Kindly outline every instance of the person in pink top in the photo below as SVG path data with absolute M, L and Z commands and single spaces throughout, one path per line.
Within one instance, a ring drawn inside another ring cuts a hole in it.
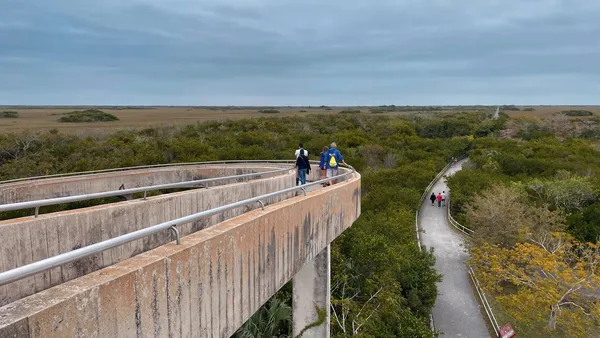
M 438 207 L 441 207 L 442 195 L 443 194 L 439 193 L 438 194 L 436 198 L 438 203 Z

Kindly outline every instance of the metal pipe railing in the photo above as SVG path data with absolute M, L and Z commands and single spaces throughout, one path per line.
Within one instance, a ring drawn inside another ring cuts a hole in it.
M 474 270 L 469 265 L 469 270 L 468 272 L 475 287 L 477 293 L 480 299 L 485 311 L 491 325 L 494 331 L 497 337 L 499 333 L 500 326 L 497 321 L 492 309 L 488 302 L 484 292 L 476 278 Z
M 318 185 L 355 174 L 355 170 L 351 165 L 346 166 L 352 170 L 349 172 L 303 185 L 289 188 L 229 204 L 155 225 L 107 240 L 87 246 L 65 253 L 51 257 L 26 265 L 7 271 L 0 273 L 0 286 L 31 276 L 36 274 L 104 251 L 154 234 L 164 230 L 176 232 L 170 229 L 179 225 L 197 221 L 231 209 L 261 202 L 265 199 L 300 190 L 304 190 L 308 186 Z
M 423 203 L 427 197 L 430 191 L 433 186 L 454 163 L 450 162 L 441 170 L 429 184 L 425 189 L 424 193 L 421 196 L 417 209 L 415 217 L 415 223 L 417 243 L 420 250 L 421 248 L 420 237 L 419 232 L 420 234 L 419 223 L 419 212 L 421 208 Z M 465 153 L 457 157 L 457 161 L 464 159 L 468 156 Z
M 447 208 L 447 218 L 450 224 L 458 230 L 462 232 L 464 234 L 470 237 L 472 237 L 475 231 L 463 225 L 454 219 L 451 214 L 450 209 L 450 198 L 449 200 L 450 195 L 448 195 Z
M 39 207 L 46 206 L 104 198 L 127 195 L 137 193 L 144 193 L 144 199 L 148 191 L 152 191 L 164 189 L 168 189 L 183 188 L 193 186 L 204 183 L 208 183 L 217 182 L 235 179 L 246 178 L 284 172 L 290 170 L 290 168 L 276 170 L 238 175 L 180 182 L 133 188 L 103 192 L 63 197 L 53 198 L 41 200 L 13 203 L 0 205 L 0 212 L 12 211 L 17 210 L 35 208 L 35 217 L 37 217 L 39 212 Z
M 293 163 L 293 160 L 222 160 L 220 161 L 187 162 L 177 163 L 158 164 L 152 165 L 136 166 L 116 168 L 104 169 L 88 171 L 77 172 L 46 175 L 22 178 L 0 181 L 0 185 L 3 184 L 13 183 L 41 179 L 46 179 L 68 177 L 89 175 L 96 174 L 145 169 L 164 168 L 176 166 L 208 165 L 215 164 L 229 164 L 260 163 L 272 163 L 276 164 L 281 163 Z M 314 163 L 318 161 L 310 161 Z

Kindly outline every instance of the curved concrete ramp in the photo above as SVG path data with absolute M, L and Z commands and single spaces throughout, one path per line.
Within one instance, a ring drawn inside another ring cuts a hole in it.
M 229 337 L 261 306 L 278 290 L 327 248 L 329 244 L 360 216 L 360 174 L 356 174 L 346 181 L 268 206 L 263 210 L 255 210 L 182 238 L 181 245 L 170 243 L 104 269 L 70 281 L 0 308 L 0 336 L 39 337 Z M 304 337 L 328 337 L 328 318 L 325 324 L 307 331 Z M 313 294 L 302 297 L 293 296 L 295 300 L 312 304 Z M 328 309 L 327 293 L 317 305 Z M 295 318 L 314 320 L 315 315 L 298 314 Z
M 427 198 L 420 211 L 420 226 L 424 231 L 421 235 L 421 240 L 423 245 L 434 248 L 434 252 L 436 259 L 435 267 L 437 272 L 443 274 L 443 280 L 438 285 L 438 294 L 433 311 L 433 318 L 436 329 L 442 332 L 441 337 L 460 337 L 477 338 L 490 337 L 474 294 L 469 282 L 466 262 L 470 256 L 464 245 L 464 240 L 462 236 L 453 230 L 447 222 L 446 215 L 447 211 L 445 207 L 438 208 L 437 201 L 433 207 Z M 443 191 L 449 191 L 443 177 L 434 184 L 432 191 L 437 194 Z M 462 169 L 463 160 L 449 168 L 445 175 L 449 176 Z
M 249 198 L 277 191 L 294 186 L 296 174 L 292 169 L 275 177 L 253 180 L 247 182 L 221 185 L 207 189 L 196 189 L 150 197 L 146 200 L 140 199 L 85 208 L 40 215 L 39 217 L 24 217 L 0 222 L 0 273 L 12 269 L 76 249 L 87 246 L 157 224 Z M 119 262 L 172 241 L 171 234 L 165 231 L 85 258 L 0 287 L 0 307 L 14 301 Z M 258 203 L 255 207 L 240 207 L 196 222 L 180 225 L 179 230 L 183 236 L 204 229 L 258 207 Z M 291 197 L 291 194 L 287 196 L 282 195 L 263 200 L 266 205 Z

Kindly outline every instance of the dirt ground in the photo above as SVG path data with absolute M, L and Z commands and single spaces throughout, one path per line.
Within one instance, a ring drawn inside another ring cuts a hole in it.
M 281 114 L 267 114 L 259 112 L 260 108 L 249 107 L 245 108 L 215 107 L 217 108 L 197 107 L 135 107 L 129 108 L 101 107 L 97 108 L 118 117 L 120 121 L 108 122 L 80 123 L 58 123 L 59 114 L 76 110 L 88 109 L 93 107 L 0 107 L 0 111 L 18 111 L 20 118 L 0 118 L 0 132 L 4 133 L 28 130 L 35 131 L 55 129 L 68 133 L 89 133 L 113 131 L 120 129 L 181 125 L 190 124 L 212 120 L 217 120 L 283 116 L 302 116 L 312 114 L 336 114 L 345 109 L 358 109 L 365 114 L 370 114 L 369 107 L 332 107 L 328 109 L 324 107 L 277 107 Z M 589 110 L 600 115 L 600 106 L 561 107 L 557 106 L 536 106 L 534 112 L 516 111 L 507 111 L 510 117 L 514 117 L 527 115 L 542 116 L 569 109 L 580 109 Z M 441 107 L 442 111 L 459 111 L 471 110 L 466 107 Z M 419 111 L 390 113 L 394 115 L 417 113 Z

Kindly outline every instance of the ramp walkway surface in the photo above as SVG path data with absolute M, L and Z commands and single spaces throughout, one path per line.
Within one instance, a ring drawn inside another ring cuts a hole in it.
M 469 257 L 469 253 L 465 247 L 462 235 L 452 229 L 448 223 L 446 216 L 447 212 L 446 207 L 437 207 L 437 201 L 433 207 L 428 197 L 421 207 L 419 223 L 423 231 L 420 242 L 428 248 L 434 248 L 434 254 L 436 258 L 435 270 L 443 275 L 443 280 L 438 285 L 438 295 L 433 311 L 433 320 L 436 328 L 443 333 L 439 337 L 457 337 L 480 338 L 490 336 L 469 281 L 466 263 Z M 433 186 L 428 195 L 433 191 L 436 195 L 444 191 L 448 194 L 448 188 L 443 175 Z M 463 160 L 448 169 L 445 175 L 450 176 L 462 169 L 462 165 L 467 161 Z

